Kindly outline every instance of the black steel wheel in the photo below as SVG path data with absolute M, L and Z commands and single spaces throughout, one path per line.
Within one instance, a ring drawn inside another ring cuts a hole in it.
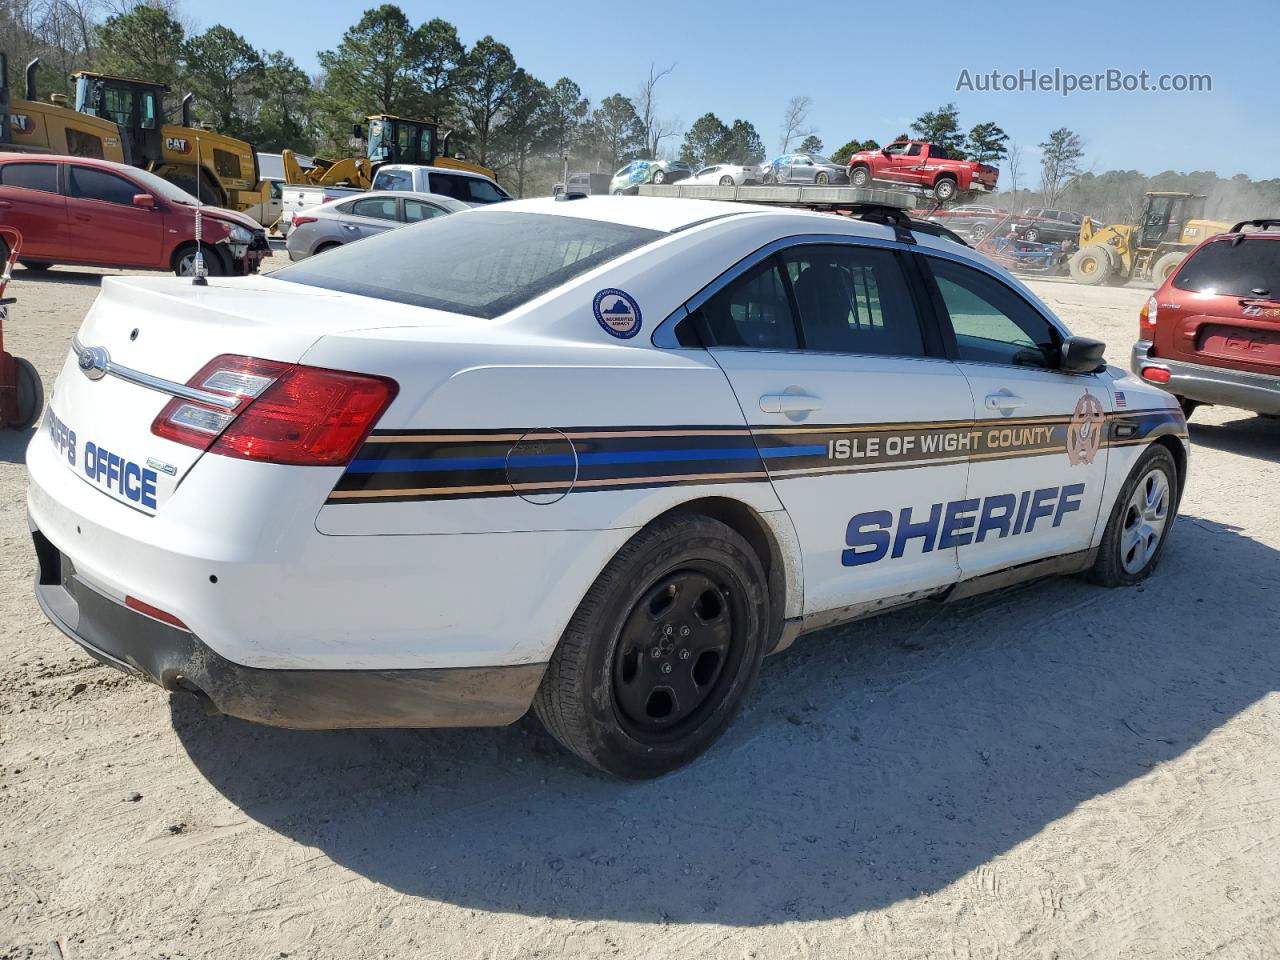
M 743 538 L 727 525 L 705 516 L 689 514 L 661 518 L 634 536 L 605 568 L 585 596 L 560 641 L 533 705 L 546 728 L 568 749 L 600 769 L 631 780 L 658 776 L 689 762 L 706 750 L 732 722 L 757 674 L 767 643 L 770 620 L 770 598 L 761 561 Z

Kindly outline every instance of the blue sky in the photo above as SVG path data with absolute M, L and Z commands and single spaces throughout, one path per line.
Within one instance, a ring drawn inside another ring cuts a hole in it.
M 403 0 L 400 5 L 415 24 L 439 15 L 453 22 L 468 45 L 488 33 L 510 46 L 519 64 L 548 83 L 566 74 L 595 102 L 617 91 L 633 96 L 651 61 L 676 68 L 660 87 L 661 113 L 685 128 L 708 109 L 727 122 L 740 117 L 755 124 L 771 156 L 777 150 L 784 105 L 796 94 L 813 97 L 811 120 L 830 151 L 853 137 L 888 141 L 923 111 L 954 100 L 964 127 L 992 119 L 1024 147 L 1023 167 L 1030 172 L 1037 164 L 1037 145 L 1053 127 L 1070 126 L 1086 141 L 1085 169 L 1208 170 L 1263 179 L 1280 176 L 1280 131 L 1275 108 L 1277 83 L 1275 37 L 1280 28 L 1278 0 L 1164 0 L 1157 9 L 1140 2 L 1086 0 L 1058 3 L 947 3 L 922 0 L 901 4 L 755 2 L 553 3 L 488 0 L 460 5 Z M 222 22 L 262 48 L 282 48 L 310 72 L 317 68 L 316 51 L 334 47 L 368 3 L 321 0 L 271 0 L 269 4 L 224 0 L 214 21 L 207 5 L 184 0 L 184 17 L 198 29 Z M 1087 74 L 1111 68 L 1130 73 L 1212 75 L 1211 93 L 1084 93 L 956 91 L 959 75 L 1034 69 Z M 889 20 L 876 11 L 903 11 Z

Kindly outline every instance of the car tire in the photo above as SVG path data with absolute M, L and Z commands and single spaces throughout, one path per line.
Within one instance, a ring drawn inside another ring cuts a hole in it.
M 1093 582 L 1110 587 L 1134 585 L 1148 577 L 1155 567 L 1166 545 L 1176 516 L 1179 497 L 1177 468 L 1172 455 L 1162 443 L 1149 446 L 1137 460 L 1115 502 L 1089 577 Z
M 1185 419 L 1190 420 L 1193 413 L 1201 404 L 1201 402 L 1185 397 L 1175 395 Z
M 1093 245 L 1082 249 L 1072 256 L 1069 262 L 1069 272 L 1075 282 L 1087 285 L 1101 285 L 1107 282 L 1112 273 L 1112 264 L 1109 255 L 1103 246 Z
M 1160 257 L 1155 263 L 1152 269 L 1151 279 L 1158 289 L 1175 272 L 1186 256 L 1184 252 L 1170 252 Z
M 775 182 L 775 178 L 772 172 L 762 174 L 761 179 L 761 183 L 764 185 L 773 185 Z
M 981 241 L 989 234 L 990 226 L 986 224 L 975 224 L 970 231 L 970 238 L 976 241 Z
M 852 169 L 849 176 L 851 185 L 858 188 L 866 188 L 870 184 L 871 178 L 869 169 L 864 166 L 857 166 Z
M 819 186 L 827 186 L 830 182 L 830 177 L 828 173 L 824 172 L 818 172 L 815 177 L 815 184 Z
M 313 251 L 312 255 L 317 255 L 343 246 L 342 242 L 332 241 L 321 244 Z
M 36 261 L 25 261 L 18 261 L 26 270 L 34 272 L 41 273 L 48 271 L 52 265 L 52 263 Z
M 175 252 L 172 263 L 173 272 L 180 277 L 192 277 L 193 263 L 196 246 L 193 242 L 181 247 Z M 229 272 L 227 266 L 218 250 L 210 245 L 204 244 L 204 260 L 207 276 L 224 276 Z
M 734 186 L 734 180 L 732 176 L 726 175 L 721 177 L 719 181 L 719 185 L 724 186 Z
M 632 537 L 612 559 L 587 592 L 562 635 L 534 701 L 535 712 L 551 734 L 570 751 L 597 768 L 627 780 L 658 777 L 692 761 L 710 747 L 737 715 L 758 673 L 768 639 L 770 604 L 766 575 L 754 550 L 736 531 L 716 520 L 697 514 L 674 514 L 656 521 Z
M 16 430 L 23 430 L 32 426 L 40 416 L 44 405 L 44 391 L 41 379 L 33 364 L 24 358 L 14 357 L 15 380 L 17 413 L 14 420 L 3 425 Z
M 666 181 L 666 175 L 664 170 L 657 170 L 652 174 L 651 182 L 655 185 L 663 185 Z
M 933 189 L 934 198 L 940 202 L 946 202 L 954 198 L 957 192 L 957 185 L 954 178 L 944 176 L 937 179 L 934 184 Z
M 1033 243 L 1038 242 L 1039 234 L 1038 230 L 1033 227 L 1026 230 L 1021 239 L 1027 242 Z

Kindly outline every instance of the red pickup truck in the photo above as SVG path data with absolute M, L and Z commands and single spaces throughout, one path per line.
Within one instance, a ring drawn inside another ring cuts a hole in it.
M 867 187 L 872 180 L 920 186 L 931 189 L 936 199 L 943 202 L 953 199 L 957 193 L 976 191 L 991 191 L 995 189 L 999 172 L 996 167 L 973 161 L 952 159 L 945 148 L 920 141 L 898 141 L 879 150 L 863 151 L 853 154 L 848 163 L 850 183 L 856 187 Z

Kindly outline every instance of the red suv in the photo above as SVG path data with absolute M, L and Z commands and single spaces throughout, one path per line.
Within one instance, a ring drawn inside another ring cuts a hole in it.
M 1132 369 L 1141 377 L 1177 395 L 1187 416 L 1200 404 L 1223 404 L 1274 416 L 1280 415 L 1280 220 L 1266 219 L 1237 223 L 1230 232 L 1210 237 L 1193 250 L 1148 301 L 1140 313 L 1139 338 L 1132 351 Z
M 166 270 L 187 276 L 192 271 L 195 251 L 195 198 L 152 173 L 113 162 L 77 157 L 0 153 L 0 222 L 17 227 L 23 233 L 22 262 L 28 269 L 42 270 L 54 263 Z M 206 271 L 211 275 L 241 275 L 257 272 L 262 257 L 272 255 L 262 226 L 243 214 L 220 208 L 203 208 L 202 238 Z

